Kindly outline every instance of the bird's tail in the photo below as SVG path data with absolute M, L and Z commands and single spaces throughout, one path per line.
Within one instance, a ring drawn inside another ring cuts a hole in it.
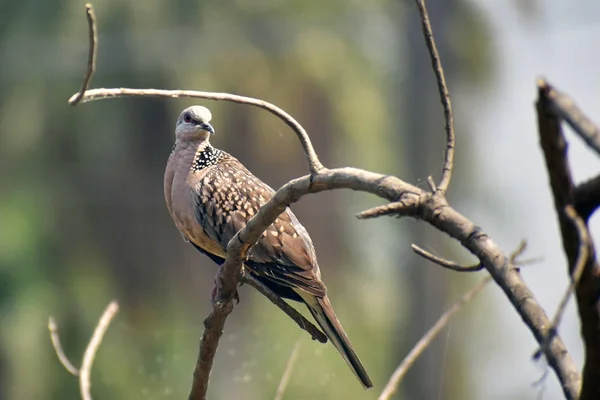
M 349 339 L 339 321 L 327 296 L 321 298 L 316 296 L 310 295 L 304 292 L 301 296 L 306 304 L 311 313 L 329 339 L 336 348 L 362 384 L 367 389 L 372 388 L 373 384 L 361 362 L 355 352 Z

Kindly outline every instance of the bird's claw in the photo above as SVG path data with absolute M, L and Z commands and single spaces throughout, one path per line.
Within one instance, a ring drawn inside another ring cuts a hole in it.
M 214 285 L 213 289 L 211 293 L 211 302 L 213 306 L 214 307 L 221 296 L 219 295 L 221 294 L 219 289 L 220 287 L 220 281 L 222 265 L 219 268 L 214 280 Z M 240 300 L 240 298 L 237 288 L 232 298 L 236 300 L 236 304 L 239 304 Z
M 220 294 L 219 287 L 218 283 L 216 283 L 211 293 L 211 303 L 214 307 L 219 300 L 220 298 Z M 238 290 L 236 289 L 235 294 L 234 292 L 233 298 L 236 302 L 236 306 L 240 302 L 240 298 Z

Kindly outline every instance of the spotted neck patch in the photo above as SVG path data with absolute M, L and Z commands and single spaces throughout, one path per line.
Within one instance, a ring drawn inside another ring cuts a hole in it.
M 208 167 L 219 163 L 223 156 L 223 152 L 222 151 L 211 146 L 207 145 L 206 147 L 199 149 L 196 153 L 192 166 L 193 171 L 199 171 Z

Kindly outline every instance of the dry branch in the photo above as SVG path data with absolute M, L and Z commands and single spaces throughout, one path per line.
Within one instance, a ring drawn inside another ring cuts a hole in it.
M 451 320 L 458 311 L 484 289 L 487 284 L 492 281 L 492 277 L 488 275 L 450 307 L 427 332 L 417 343 L 403 360 L 393 373 L 379 397 L 378 400 L 388 400 L 397 392 L 399 385 L 408 371 L 419 357 Z
M 589 147 L 596 151 L 600 156 L 600 130 L 581 110 L 570 97 L 562 93 L 546 82 L 543 82 L 545 95 L 553 113 L 559 118 L 567 122 L 580 137 L 587 143 Z
M 492 276 L 485 276 L 479 283 L 466 293 L 443 314 L 438 320 L 410 351 L 393 373 L 378 399 L 381 400 L 388 400 L 397 392 L 399 385 L 408 371 L 419 357 L 458 312 L 465 305 L 469 302 L 484 289 L 487 284 L 492 281 Z M 523 241 L 510 257 L 510 263 L 516 264 L 516 258 L 520 256 L 525 250 L 527 242 Z
M 265 109 L 281 119 L 296 132 L 309 163 L 310 175 L 292 180 L 279 189 L 276 193 L 229 243 L 227 249 L 227 258 L 223 266 L 217 283 L 219 296 L 210 315 L 206 318 L 204 331 L 190 399 L 205 399 L 208 380 L 214 357 L 226 318 L 233 308 L 233 301 L 245 255 L 267 227 L 290 205 L 306 194 L 337 189 L 350 189 L 368 192 L 391 201 L 394 206 L 387 206 L 387 212 L 382 211 L 386 206 L 379 207 L 380 211 L 362 215 L 363 217 L 385 215 L 409 216 L 425 221 L 458 241 L 478 258 L 504 292 L 540 344 L 544 341 L 550 321 L 515 268 L 494 241 L 471 221 L 448 205 L 444 195 L 451 176 L 454 148 L 454 133 L 448 93 L 423 2 L 417 1 L 422 17 L 426 41 L 430 50 L 443 104 L 445 109 L 447 146 L 441 182 L 434 193 L 428 193 L 393 176 L 379 174 L 352 168 L 326 169 L 320 162 L 312 146 L 309 136 L 299 123 L 279 107 L 261 100 L 224 93 L 189 91 L 172 91 L 149 89 L 96 89 L 84 91 L 82 102 L 100 99 L 130 96 L 175 97 L 191 97 L 212 100 L 221 100 L 251 105 Z M 567 397 L 573 399 L 577 397 L 580 380 L 579 374 L 564 345 L 558 336 L 554 336 L 544 351 L 550 365 L 554 369 Z
M 58 333 L 58 328 L 53 318 L 49 317 L 49 329 L 52 343 L 58 358 L 67 371 L 74 375 L 79 377 L 80 395 L 83 400 L 92 400 L 90 388 L 91 384 L 90 375 L 94 360 L 105 333 L 114 317 L 118 311 L 119 307 L 117 302 L 113 301 L 107 307 L 100 318 L 89 343 L 85 350 L 81 367 L 78 371 L 68 359 L 63 351 Z
M 540 80 L 538 84 L 538 100 L 536 105 L 540 140 L 545 159 L 561 233 L 563 245 L 567 257 L 569 275 L 575 278 L 578 267 L 582 269 L 579 283 L 574 287 L 581 324 L 581 330 L 585 348 L 585 362 L 583 372 L 583 382 L 580 399 L 600 399 L 600 311 L 597 307 L 600 290 L 600 267 L 596 261 L 594 244 L 585 225 L 584 235 L 580 233 L 582 229 L 581 223 L 590 214 L 583 216 L 572 215 L 577 206 L 577 191 L 574 185 L 567 155 L 567 144 L 561 126 L 564 110 L 568 108 L 563 96 L 547 82 Z M 550 324 L 550 335 L 555 326 Z M 586 250 L 581 252 L 584 245 Z M 587 210 L 594 210 L 589 206 Z M 575 107 L 571 101 L 570 106 Z M 580 266 L 583 261 L 584 267 Z
M 315 173 L 324 167 L 319 160 L 313 147 L 309 136 L 303 126 L 284 110 L 273 104 L 259 99 L 227 93 L 221 93 L 186 90 L 135 89 L 127 88 L 101 88 L 87 90 L 81 101 L 83 103 L 98 100 L 123 97 L 137 97 L 141 96 L 145 97 L 178 98 L 187 97 L 218 101 L 227 101 L 240 104 L 251 105 L 266 110 L 280 119 L 296 133 L 305 153 L 309 166 L 310 172 Z M 69 100 L 69 103 L 73 102 L 78 94 L 74 94 Z
M 590 256 L 589 251 L 590 235 L 583 219 L 579 216 L 571 205 L 565 207 L 564 214 L 570 219 L 572 224 L 576 227 L 579 241 L 579 246 L 576 263 L 570 278 L 570 282 L 559 303 L 559 305 L 552 320 L 552 325 L 549 330 L 546 338 L 543 343 L 541 348 L 535 353 L 534 357 L 539 358 L 543 353 L 542 346 L 546 346 L 551 337 L 557 333 L 561 321 L 569 301 L 574 292 L 576 287 L 579 283 L 585 267 L 588 262 Z
M 290 355 L 278 386 L 274 400 L 282 400 L 286 389 L 288 385 L 294 367 L 298 357 L 301 344 L 300 340 L 298 340 L 293 347 L 292 351 Z
M 91 3 L 87 3 L 85 6 L 86 10 L 86 16 L 88 23 L 88 35 L 89 39 L 87 68 L 86 73 L 84 76 L 81 88 L 79 92 L 68 101 L 73 106 L 77 105 L 80 102 L 88 88 L 96 68 L 96 61 L 98 37 L 97 34 L 97 27 L 95 15 L 93 7 Z
M 437 185 L 437 189 L 433 189 L 435 185 L 432 185 L 433 180 L 429 180 L 433 190 L 438 192 L 444 195 L 448 188 L 451 178 L 453 164 L 455 145 L 455 140 L 454 123 L 452 111 L 451 101 L 438 51 L 435 42 L 428 14 L 424 0 L 416 0 L 417 7 L 421 18 L 423 33 L 430 55 L 433 69 L 435 74 L 441 101 L 444 109 L 446 137 L 447 141 L 445 159 L 442 170 L 442 176 L 439 184 Z
M 452 270 L 458 272 L 476 272 L 482 270 L 484 267 L 480 262 L 471 266 L 464 266 L 452 261 L 443 258 L 435 255 L 425 250 L 414 244 L 412 244 L 411 247 L 415 253 L 432 262 L 444 268 Z

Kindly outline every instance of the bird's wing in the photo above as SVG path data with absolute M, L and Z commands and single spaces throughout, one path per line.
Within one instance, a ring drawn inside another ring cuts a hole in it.
M 194 199 L 196 219 L 207 235 L 225 249 L 228 243 L 238 231 L 244 227 L 247 223 L 274 194 L 273 189 L 252 174 L 236 159 L 228 155 L 226 159 L 204 171 L 202 176 L 192 188 L 192 195 Z M 326 289 L 320 278 L 320 274 L 312 242 L 305 229 L 288 208 L 267 230 L 261 237 L 258 242 L 250 251 L 246 265 L 257 274 L 283 285 L 301 289 L 311 294 L 322 297 L 326 294 Z

